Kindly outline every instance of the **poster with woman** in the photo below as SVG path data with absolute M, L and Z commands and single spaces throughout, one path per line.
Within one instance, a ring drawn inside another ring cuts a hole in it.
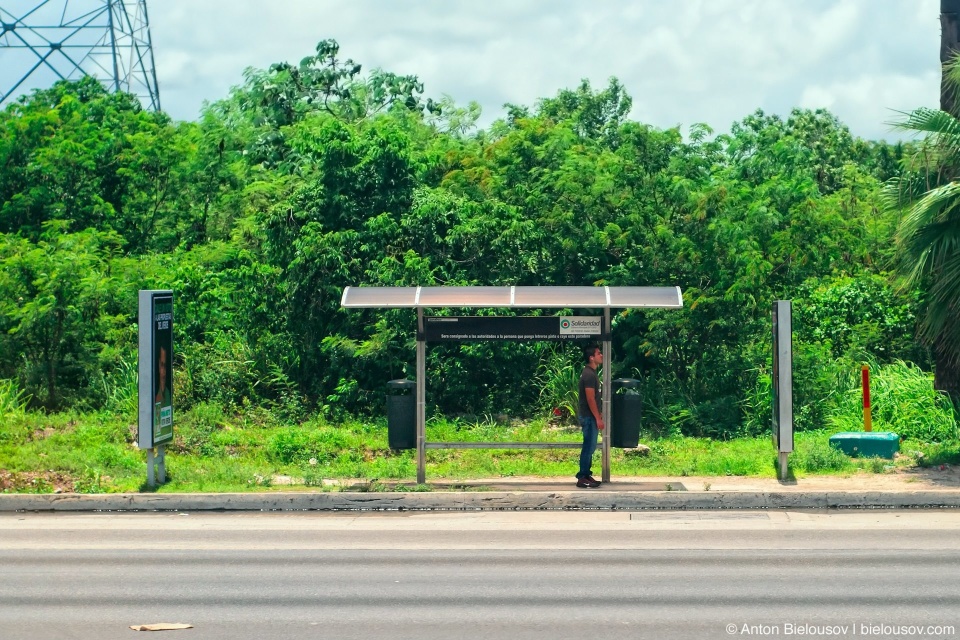
M 139 354 L 139 427 L 138 445 L 142 448 L 152 448 L 173 439 L 173 292 L 166 290 L 141 290 L 139 304 L 140 349 Z

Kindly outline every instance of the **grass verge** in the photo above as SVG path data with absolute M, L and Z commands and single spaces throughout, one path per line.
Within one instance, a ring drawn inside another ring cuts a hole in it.
M 385 421 L 349 421 L 333 424 L 318 418 L 299 424 L 285 424 L 264 410 L 254 408 L 240 413 L 228 413 L 213 405 L 200 405 L 178 415 L 175 440 L 167 449 L 168 482 L 158 492 L 234 492 L 288 490 L 340 490 L 342 480 L 358 480 L 363 491 L 389 491 L 389 481 L 411 482 L 417 473 L 414 452 L 389 450 Z M 135 447 L 136 427 L 130 421 L 109 413 L 48 415 L 15 411 L 5 415 L 0 423 L 0 493 L 80 492 L 85 493 L 145 491 L 145 453 Z M 613 448 L 610 467 L 616 476 L 733 476 L 776 477 L 775 453 L 768 436 L 724 441 L 686 437 L 644 440 L 651 450 L 645 455 Z M 427 472 L 429 479 L 450 481 L 517 476 L 572 477 L 576 469 L 577 449 L 529 450 L 450 449 L 428 451 Z M 861 471 L 884 473 L 900 468 L 960 463 L 960 441 L 933 443 L 904 440 L 898 460 L 851 459 L 829 447 L 828 438 L 837 429 L 797 433 L 790 471 L 797 477 L 816 474 L 849 475 Z M 579 429 L 571 425 L 554 425 L 543 420 L 499 424 L 491 420 L 472 422 L 438 419 L 427 423 L 428 441 L 579 441 Z M 429 486 L 404 486 L 401 490 L 429 490 Z

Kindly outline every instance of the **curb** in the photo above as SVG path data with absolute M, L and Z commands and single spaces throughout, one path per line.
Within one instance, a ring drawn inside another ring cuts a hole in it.
M 734 509 L 839 509 L 960 508 L 960 491 L 858 492 L 837 491 L 803 492 L 611 492 L 558 491 L 554 492 L 504 492 L 390 493 L 356 492 L 304 493 L 144 494 L 22 494 L 0 495 L 0 512 L 29 511 L 77 512 L 87 511 L 418 511 L 594 510 L 615 511 L 658 510 Z

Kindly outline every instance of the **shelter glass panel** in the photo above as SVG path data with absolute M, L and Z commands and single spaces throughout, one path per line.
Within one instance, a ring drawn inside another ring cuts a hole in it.
M 491 287 L 479 286 L 477 287 L 422 287 L 418 306 L 425 307 L 511 307 L 510 287 Z
M 523 286 L 515 288 L 514 306 L 519 307 L 546 308 L 602 308 L 607 306 L 606 291 L 604 287 L 575 286 L 538 287 Z
M 416 296 L 416 287 L 347 287 L 344 292 L 341 307 L 366 307 L 383 308 L 398 307 L 411 308 L 415 306 Z
M 620 308 L 654 307 L 665 308 L 678 308 L 683 306 L 679 288 L 675 287 L 610 287 L 611 307 Z

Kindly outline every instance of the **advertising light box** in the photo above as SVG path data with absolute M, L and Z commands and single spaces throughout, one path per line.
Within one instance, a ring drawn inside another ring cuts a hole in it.
M 139 295 L 139 354 L 138 358 L 139 386 L 138 446 L 145 450 L 173 440 L 173 292 L 168 290 L 140 290 Z

